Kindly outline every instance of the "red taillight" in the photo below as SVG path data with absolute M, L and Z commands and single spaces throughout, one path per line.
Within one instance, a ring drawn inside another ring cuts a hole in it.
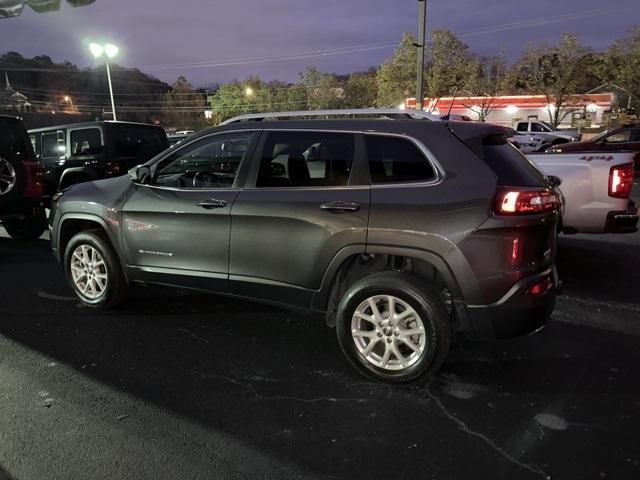
M 110 161 L 106 161 L 106 175 L 107 177 L 111 177 L 120 175 L 120 166 L 119 162 Z
M 27 170 L 27 176 L 28 180 L 26 186 L 24 194 L 28 197 L 38 197 L 43 195 L 42 185 L 44 180 L 44 172 L 42 168 L 38 163 L 34 162 L 24 162 L 25 169 Z
M 611 167 L 609 177 L 609 189 L 608 193 L 610 197 L 625 198 L 629 198 L 631 191 L 633 179 L 633 163 Z
M 525 290 L 525 294 L 530 295 L 540 295 L 547 292 L 553 285 L 553 280 L 551 277 L 547 277 L 542 280 L 537 282 L 529 287 Z
M 540 188 L 527 188 L 501 187 L 498 192 L 496 199 L 494 210 L 496 214 L 503 215 L 512 215 L 535 214 L 550 212 L 558 208 L 560 204 L 560 200 L 558 195 L 553 190 Z

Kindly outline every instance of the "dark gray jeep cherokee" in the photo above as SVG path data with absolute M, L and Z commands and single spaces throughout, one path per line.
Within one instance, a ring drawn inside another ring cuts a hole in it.
M 454 333 L 461 332 L 472 338 L 507 338 L 532 332 L 543 326 L 554 308 L 557 280 L 554 268 L 559 197 L 545 177 L 505 139 L 509 129 L 485 124 L 381 119 L 295 120 L 234 123 L 202 132 L 135 169 L 127 176 L 76 185 L 55 196 L 50 222 L 53 251 L 63 266 L 72 289 L 84 305 L 105 310 L 123 300 L 131 283 L 154 283 L 198 289 L 326 313 L 328 325 L 336 327 L 339 342 L 350 363 L 372 378 L 390 382 L 412 381 L 435 372 L 445 359 Z

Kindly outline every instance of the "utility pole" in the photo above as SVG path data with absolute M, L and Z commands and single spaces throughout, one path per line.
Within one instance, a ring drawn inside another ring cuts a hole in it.
M 426 0 L 418 0 L 419 20 L 419 28 L 417 48 L 417 74 L 416 97 L 416 109 L 423 110 L 423 101 L 424 97 L 423 88 L 423 82 L 424 60 L 425 52 L 426 30 Z

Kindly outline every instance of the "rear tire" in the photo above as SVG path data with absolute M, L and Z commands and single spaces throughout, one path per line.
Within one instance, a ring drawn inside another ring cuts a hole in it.
M 104 233 L 99 230 L 90 230 L 81 232 L 73 236 L 65 249 L 64 262 L 64 267 L 69 285 L 80 301 L 86 306 L 94 309 L 103 310 L 114 307 L 123 301 L 126 297 L 127 283 L 118 257 Z
M 13 218 L 2 224 L 11 238 L 20 241 L 30 241 L 39 239 L 48 228 L 46 216 L 43 211 L 37 214 L 21 219 Z
M 21 160 L 16 158 L 0 154 L 0 208 L 9 206 L 21 197 L 26 187 L 27 173 L 26 169 Z
M 433 287 L 421 283 L 416 277 L 401 272 L 385 271 L 368 276 L 355 283 L 346 293 L 338 306 L 336 330 L 340 347 L 352 365 L 363 374 L 372 379 L 392 383 L 407 383 L 422 379 L 436 372 L 445 360 L 452 340 L 451 322 L 444 300 Z M 373 304 L 378 312 L 374 311 Z

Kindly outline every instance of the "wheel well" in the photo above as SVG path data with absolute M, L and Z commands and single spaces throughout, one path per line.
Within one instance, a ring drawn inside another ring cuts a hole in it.
M 423 283 L 433 286 L 442 296 L 450 313 L 450 317 L 454 315 L 453 300 L 452 292 L 448 287 L 444 278 L 437 268 L 431 263 L 420 258 L 388 254 L 359 254 L 348 257 L 340 266 L 334 277 L 326 305 L 326 321 L 329 326 L 335 326 L 337 308 L 340 301 L 349 288 L 357 281 L 371 274 L 386 271 L 394 271 L 405 272 L 417 278 Z
M 63 256 L 67 245 L 73 236 L 83 231 L 92 230 L 99 230 L 106 234 L 101 224 L 95 221 L 80 219 L 70 219 L 64 221 L 61 226 L 60 231 L 59 243 L 58 247 L 61 254 Z

